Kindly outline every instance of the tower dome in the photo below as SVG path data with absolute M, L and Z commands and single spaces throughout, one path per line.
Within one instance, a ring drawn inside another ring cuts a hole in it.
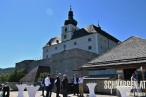
M 77 26 L 77 21 L 73 19 L 73 12 L 71 7 L 70 6 L 70 11 L 68 13 L 68 20 L 65 20 L 64 25 L 73 24 L 71 25 Z

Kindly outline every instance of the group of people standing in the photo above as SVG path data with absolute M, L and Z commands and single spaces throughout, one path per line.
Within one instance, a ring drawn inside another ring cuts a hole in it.
M 54 74 L 48 74 L 46 78 L 44 78 L 41 82 L 42 92 L 42 96 L 49 97 L 51 97 L 53 88 L 54 88 L 55 85 L 56 87 L 56 97 L 60 97 L 59 95 L 62 88 L 62 91 L 63 97 L 67 97 L 68 93 L 68 89 L 69 85 L 68 87 L 69 84 L 67 76 L 66 77 L 65 73 L 61 79 L 61 74 L 62 73 L 59 73 L 56 78 Z M 78 77 L 77 74 L 74 74 L 74 76 L 72 80 L 73 86 L 73 90 L 74 90 L 73 92 L 75 96 L 76 94 L 79 95 L 79 93 L 81 97 L 83 97 L 83 78 L 82 76 Z M 46 88 L 46 95 L 44 95 L 44 91 Z
M 72 79 L 73 83 L 73 85 L 74 89 L 73 87 L 74 91 L 74 95 L 78 94 L 77 95 L 78 97 L 78 95 L 82 97 L 84 96 L 83 93 L 83 78 L 82 74 L 79 78 L 76 73 L 75 75 L 74 73 L 73 81 Z

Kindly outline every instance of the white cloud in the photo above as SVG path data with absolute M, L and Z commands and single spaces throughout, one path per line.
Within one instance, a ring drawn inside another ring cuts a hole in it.
M 52 16 L 53 14 L 53 10 L 50 8 L 49 7 L 46 11 L 46 12 L 48 16 Z

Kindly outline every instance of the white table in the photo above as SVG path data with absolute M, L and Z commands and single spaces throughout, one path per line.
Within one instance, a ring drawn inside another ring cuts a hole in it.
M 0 97 L 4 96 L 3 95 L 3 92 L 1 90 L 0 92 Z
M 29 97 L 35 97 L 36 93 L 38 90 L 40 86 L 36 86 L 30 85 L 32 86 L 26 86 L 26 88 L 28 92 Z
M 23 85 L 16 84 L 16 85 L 18 89 L 18 96 L 16 97 L 23 97 L 23 92 L 25 88 L 27 85 L 25 84 L 21 84 Z
M 129 97 L 129 94 L 132 88 L 132 86 L 117 86 L 116 88 L 118 89 L 122 97 Z
M 88 86 L 89 90 L 89 97 L 96 97 L 94 90 L 94 89 L 97 84 L 98 83 L 87 83 L 86 85 Z

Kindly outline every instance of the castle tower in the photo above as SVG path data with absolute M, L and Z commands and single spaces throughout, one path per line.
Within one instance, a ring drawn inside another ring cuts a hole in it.
M 70 7 L 70 11 L 68 13 L 68 20 L 65 20 L 64 25 L 62 28 L 62 32 L 61 37 L 62 42 L 64 42 L 71 39 L 74 31 L 79 30 L 78 26 L 77 28 L 76 25 L 77 27 L 77 22 L 73 17 L 73 12 L 71 6 Z

